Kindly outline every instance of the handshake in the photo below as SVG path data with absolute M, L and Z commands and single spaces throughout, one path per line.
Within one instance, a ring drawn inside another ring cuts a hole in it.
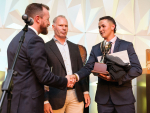
M 74 86 L 77 81 L 78 83 L 78 78 L 76 74 L 72 74 L 74 75 L 67 75 L 66 77 L 68 81 L 67 86 L 67 87 L 72 88 L 74 87 L 72 86 Z
M 72 88 L 74 87 L 72 86 L 74 86 L 77 81 L 78 83 L 78 76 L 74 74 L 72 75 L 67 75 L 66 77 L 68 81 L 67 83 L 67 87 Z M 44 88 L 45 92 L 49 91 L 49 86 L 44 85 Z

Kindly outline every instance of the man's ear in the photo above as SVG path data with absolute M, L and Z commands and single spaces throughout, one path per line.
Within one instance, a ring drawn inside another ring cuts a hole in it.
M 113 24 L 112 23 L 111 29 L 114 30 L 115 29 L 115 25 Z
M 39 23 L 40 23 L 41 19 L 39 15 L 36 15 L 34 19 L 34 22 Z
M 54 30 L 55 24 L 55 22 L 52 26 L 53 31 Z

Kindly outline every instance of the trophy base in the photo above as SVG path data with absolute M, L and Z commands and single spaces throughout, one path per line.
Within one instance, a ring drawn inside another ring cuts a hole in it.
M 102 72 L 96 71 L 94 70 L 90 71 L 95 74 L 109 74 L 109 72 L 108 71 Z
M 109 72 L 107 70 L 107 65 L 103 63 L 96 62 L 94 65 L 94 68 L 91 72 L 97 75 L 98 74 L 109 74 Z

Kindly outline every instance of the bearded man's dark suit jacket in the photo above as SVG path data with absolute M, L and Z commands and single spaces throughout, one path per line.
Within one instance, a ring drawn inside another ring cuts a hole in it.
M 47 56 L 49 66 L 52 67 L 52 72 L 57 75 L 60 76 L 65 77 L 67 74 L 64 62 L 61 54 L 54 40 L 52 38 L 52 40 L 46 43 L 45 46 L 47 54 L 48 58 Z M 64 106 L 66 98 L 67 88 L 63 90 L 58 89 L 51 87 L 49 87 L 49 92 L 46 92 L 45 95 L 45 100 L 49 100 L 49 101 L 51 105 L 53 110 L 56 110 L 62 108 Z M 70 55 L 70 59 L 72 68 L 72 72 L 74 73 L 78 71 L 82 68 L 83 65 L 79 50 L 78 46 L 75 44 L 69 41 L 67 41 L 68 46 Z M 75 89 L 79 103 L 80 102 L 84 100 L 84 96 L 83 93 L 84 91 L 88 91 L 88 85 L 86 81 L 86 79 L 83 80 L 75 84 Z
M 45 44 L 42 38 L 37 35 L 36 34 L 33 30 L 29 28 L 28 32 L 26 33 L 24 42 L 22 45 L 14 71 L 15 69 L 18 73 L 17 76 L 13 76 L 13 80 L 14 86 L 12 91 L 13 95 L 11 105 L 11 113 L 43 113 L 44 111 L 44 85 L 42 84 L 50 85 L 54 87 L 58 87 L 58 88 L 62 89 L 66 88 L 67 84 L 67 79 L 63 77 L 59 77 L 50 72 L 50 68 L 47 64 L 47 60 L 45 48 Z M 10 43 L 7 51 L 8 59 L 8 69 L 10 69 L 12 65 L 15 54 L 16 53 L 20 38 L 22 36 L 23 32 L 23 30 L 16 35 Z M 7 113 L 7 99 L 5 98 L 4 104 L 3 106 L 2 113 Z
M 117 39 L 115 43 L 114 52 L 118 52 L 120 51 L 127 50 L 127 51 L 131 65 L 132 66 L 128 73 L 121 78 L 118 82 L 112 82 L 106 81 L 100 78 L 98 78 L 98 82 L 96 94 L 95 101 L 99 104 L 106 104 L 108 101 L 110 97 L 112 101 L 115 105 L 119 105 L 132 104 L 135 102 L 135 99 L 133 95 L 132 89 L 132 85 L 131 80 L 136 77 L 142 74 L 142 69 L 140 63 L 133 47 L 133 44 L 130 42 L 125 41 L 118 38 Z M 80 80 L 81 79 L 89 75 L 93 69 L 95 61 L 96 62 L 98 62 L 97 57 L 102 55 L 102 53 L 100 49 L 100 43 L 94 46 L 93 46 L 91 51 L 90 56 L 85 66 L 79 71 L 76 73 L 80 76 Z

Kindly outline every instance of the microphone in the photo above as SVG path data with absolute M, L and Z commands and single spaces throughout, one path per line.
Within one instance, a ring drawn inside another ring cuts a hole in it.
M 26 24 L 31 25 L 33 25 L 34 21 L 30 16 L 29 18 L 27 14 L 23 14 L 25 15 L 22 15 L 22 18 Z

